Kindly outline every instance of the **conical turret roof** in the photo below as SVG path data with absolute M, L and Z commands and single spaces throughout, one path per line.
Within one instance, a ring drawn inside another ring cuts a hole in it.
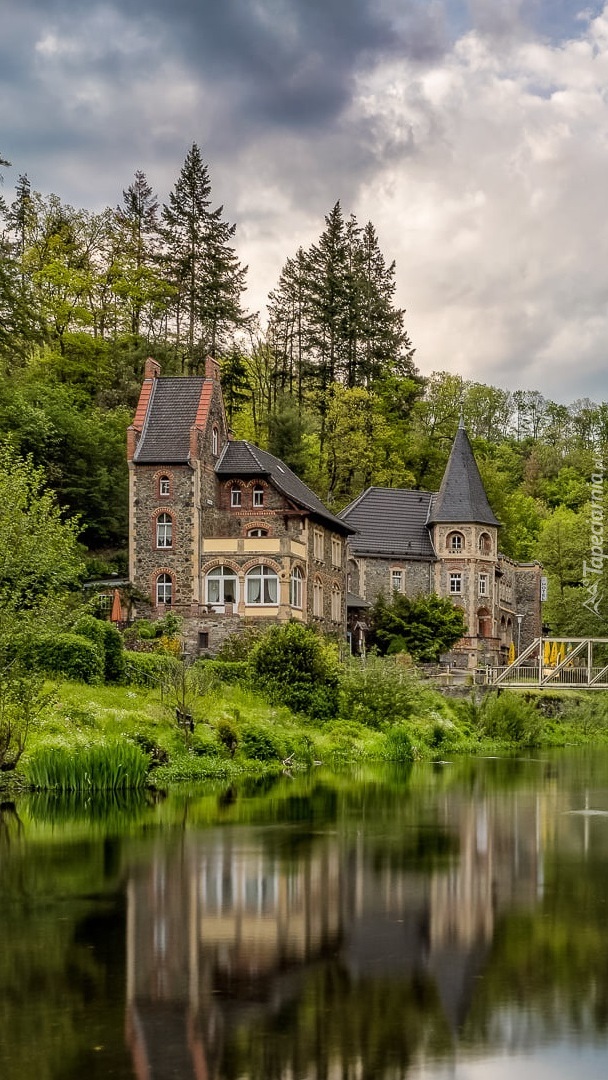
M 462 420 L 456 434 L 439 492 L 434 498 L 429 515 L 428 524 L 449 523 L 459 524 L 474 523 L 496 526 L 500 524 L 490 506 L 467 434 Z

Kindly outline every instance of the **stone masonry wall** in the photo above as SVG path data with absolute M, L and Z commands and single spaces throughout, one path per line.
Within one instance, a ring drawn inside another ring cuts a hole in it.
M 173 577 L 174 591 L 173 604 L 190 604 L 197 599 L 193 590 L 193 542 L 196 520 L 194 501 L 194 470 L 187 466 L 170 466 L 141 465 L 132 467 L 132 522 L 133 576 L 134 584 L 143 592 L 150 595 L 151 603 L 155 604 L 155 583 L 159 573 L 168 573 Z M 160 513 L 168 513 L 172 517 L 173 525 L 172 548 L 158 548 L 156 542 L 156 522 Z M 168 477 L 170 481 L 170 496 L 159 496 L 159 477 Z

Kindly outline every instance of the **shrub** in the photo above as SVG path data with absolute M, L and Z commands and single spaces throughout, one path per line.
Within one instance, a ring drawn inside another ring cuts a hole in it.
M 269 724 L 249 722 L 241 728 L 240 747 L 248 758 L 254 758 L 261 761 L 282 760 L 285 756 L 285 748 Z
M 45 635 L 31 641 L 28 646 L 28 659 L 31 664 L 46 673 L 88 683 L 98 683 L 103 679 L 104 661 L 101 649 L 94 642 L 74 633 L 61 633 L 53 635 Z
M 234 756 L 239 742 L 239 733 L 234 723 L 228 717 L 223 717 L 217 723 L 216 728 L 220 742 L 227 749 L 231 756 Z
M 165 654 L 155 653 L 142 653 L 128 651 L 125 655 L 125 681 L 132 685 L 143 687 L 159 687 L 170 670 L 172 663 L 172 658 Z
M 383 756 L 388 760 L 403 762 L 410 762 L 414 760 L 417 754 L 409 732 L 401 725 L 395 725 L 387 732 Z
M 246 661 L 226 661 L 214 659 L 216 660 L 201 660 L 196 663 L 206 671 L 214 674 L 220 683 L 229 684 L 234 684 L 243 683 L 247 681 L 249 674 L 249 668 Z
M 271 701 L 285 705 L 294 711 L 302 713 L 319 720 L 327 720 L 336 714 L 338 703 L 338 667 L 335 649 L 324 641 L 313 629 L 296 622 L 291 622 L 285 625 L 272 627 L 254 647 L 250 655 L 250 668 L 253 679 L 260 691 L 267 695 Z
M 220 751 L 220 744 L 212 731 L 199 727 L 191 738 L 189 748 L 192 753 L 198 757 L 217 757 Z
M 238 662 L 247 660 L 253 648 L 261 638 L 263 633 L 257 626 L 244 626 L 236 632 L 228 636 L 223 643 L 217 655 L 217 659 L 223 662 Z
M 364 662 L 354 659 L 346 664 L 341 681 L 341 694 L 340 711 L 342 718 L 355 720 L 373 728 L 409 719 L 421 706 L 424 694 L 418 678 L 413 670 L 391 658 L 368 656 Z
M 104 677 L 107 682 L 120 682 L 124 678 L 125 666 L 123 641 L 120 633 L 110 622 L 95 618 L 89 614 L 80 616 L 73 628 L 73 632 L 92 641 L 102 651 L 104 659 Z
M 543 721 L 537 709 L 530 702 L 511 692 L 502 692 L 498 694 L 488 694 L 480 710 L 480 718 L 483 733 L 488 737 L 524 745 L 537 745 L 541 734 Z

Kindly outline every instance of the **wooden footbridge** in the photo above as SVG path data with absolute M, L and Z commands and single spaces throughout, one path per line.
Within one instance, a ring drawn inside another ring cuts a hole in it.
M 608 690 L 608 638 L 564 638 L 542 637 L 535 639 L 508 667 L 488 670 L 487 684 L 505 688 L 544 689 L 569 688 L 573 689 Z

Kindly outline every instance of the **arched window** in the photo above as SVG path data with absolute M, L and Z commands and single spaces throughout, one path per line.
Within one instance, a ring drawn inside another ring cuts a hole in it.
M 214 426 L 212 430 L 212 452 L 213 456 L 217 456 L 218 454 L 219 441 L 218 428 Z
M 238 595 L 238 581 L 237 574 L 229 567 L 221 565 L 211 570 L 206 576 L 206 603 L 212 605 L 216 604 L 221 605 L 228 603 L 237 603 Z
M 264 565 L 254 566 L 246 575 L 246 602 L 250 605 L 276 605 L 278 601 L 278 577 L 274 570 Z
M 290 580 L 290 605 L 295 608 L 301 609 L 303 605 L 302 603 L 303 593 L 303 576 L 301 571 L 297 566 L 292 569 Z
M 459 532 L 453 532 L 447 535 L 446 545 L 449 552 L 454 553 L 459 553 L 463 551 L 465 546 L 465 543 L 463 534 Z
M 480 534 L 478 544 L 480 554 L 491 554 L 492 550 L 492 543 L 490 535 L 485 532 Z
M 263 487 L 259 485 L 255 485 L 253 489 L 253 501 L 252 503 L 253 507 L 262 507 L 264 503 L 264 491 Z
M 173 547 L 173 535 L 172 537 L 173 521 L 171 515 L 162 512 L 157 518 L 156 527 L 156 544 L 157 548 L 162 548 L 166 549 Z
M 323 616 L 324 597 L 323 596 L 323 584 L 319 579 L 315 579 L 313 586 L 313 615 L 319 617 Z
M 158 576 L 156 583 L 156 605 L 171 605 L 173 600 L 173 584 L 171 576 L 167 573 L 163 573 Z
M 171 492 L 171 486 L 169 476 L 164 475 L 159 478 L 159 497 L 166 497 L 170 496 Z
M 230 504 L 232 508 L 237 508 L 241 507 L 242 503 L 242 495 L 241 488 L 235 485 L 231 489 L 231 500 Z
M 262 537 L 268 537 L 268 530 L 264 528 L 252 528 L 247 531 L 247 535 L 249 538 Z
M 342 598 L 341 591 L 338 585 L 334 583 L 332 586 L 331 601 L 331 615 L 332 621 L 339 622 L 341 621 L 342 613 Z

